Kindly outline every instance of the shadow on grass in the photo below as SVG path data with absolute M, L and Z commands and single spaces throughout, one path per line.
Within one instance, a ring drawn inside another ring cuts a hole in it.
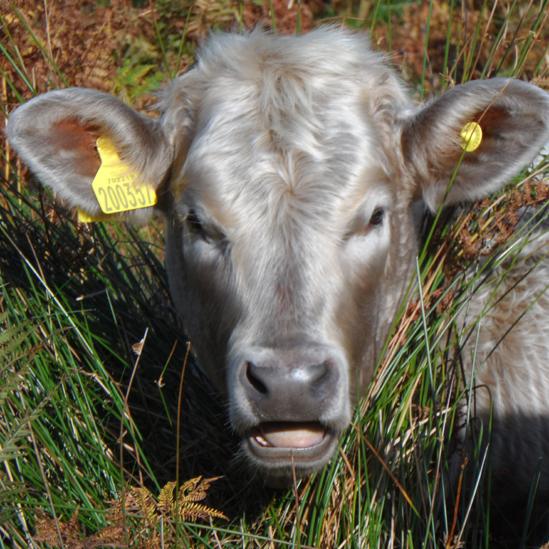
M 213 390 L 191 359 L 185 364 L 187 342 L 179 328 L 171 305 L 162 262 L 162 228 L 160 220 L 142 234 L 132 227 L 110 224 L 78 225 L 64 209 L 51 203 L 40 190 L 35 190 L 38 200 L 30 199 L 4 184 L 0 196 L 0 279 L 11 290 L 19 289 L 23 295 L 41 293 L 47 303 L 46 285 L 65 309 L 83 322 L 104 366 L 125 395 L 131 382 L 128 401 L 130 413 L 142 437 L 141 446 L 152 474 L 147 475 L 130 449 L 123 452 L 124 467 L 131 482 L 160 486 L 177 477 L 178 458 L 180 482 L 199 475 L 223 477 L 211 487 L 208 503 L 232 517 L 245 513 L 249 518 L 258 515 L 274 495 L 237 460 L 237 441 L 231 436 L 223 398 Z M 120 425 L 112 419 L 105 419 L 105 440 L 116 457 L 120 456 Z M 82 343 L 65 333 L 66 343 L 74 346 L 75 352 L 85 354 Z M 131 348 L 147 334 L 140 358 Z M 179 439 L 177 433 L 180 389 L 182 393 Z M 127 435 L 123 441 L 132 445 Z

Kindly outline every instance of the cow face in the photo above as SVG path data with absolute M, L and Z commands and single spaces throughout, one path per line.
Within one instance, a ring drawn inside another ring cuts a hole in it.
M 350 421 L 353 402 L 370 378 L 383 341 L 404 290 L 417 248 L 412 209 L 421 200 L 434 210 L 441 205 L 482 196 L 497 187 L 529 161 L 547 137 L 547 95 L 533 86 L 511 80 L 498 79 L 461 85 L 420 109 L 411 105 L 403 87 L 380 55 L 372 52 L 363 36 L 329 27 L 298 37 L 278 37 L 258 31 L 245 35 L 215 35 L 202 50 L 196 67 L 174 81 L 160 96 L 160 120 L 144 118 L 111 96 L 90 90 L 74 89 L 51 92 L 29 102 L 11 116 L 8 129 L 9 140 L 39 178 L 72 205 L 97 215 L 99 207 L 90 185 L 99 163 L 93 142 L 97 136 L 109 136 L 125 161 L 159 191 L 159 208 L 166 220 L 166 261 L 173 299 L 204 370 L 228 400 L 231 424 L 249 461 L 272 479 L 303 475 L 323 465 L 333 453 L 339 435 Z M 482 139 L 474 149 L 463 143 L 462 128 L 471 121 L 482 129 Z M 144 208 L 126 215 L 142 222 L 151 215 L 153 208 Z

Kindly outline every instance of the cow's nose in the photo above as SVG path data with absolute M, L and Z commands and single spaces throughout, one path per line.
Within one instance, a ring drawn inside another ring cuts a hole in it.
M 329 405 L 336 393 L 339 376 L 337 361 L 328 357 L 323 360 L 310 364 L 287 365 L 282 363 L 274 364 L 270 360 L 265 363 L 249 360 L 243 364 L 240 374 L 240 383 L 248 400 L 261 421 L 314 421 L 318 419 L 326 405 Z

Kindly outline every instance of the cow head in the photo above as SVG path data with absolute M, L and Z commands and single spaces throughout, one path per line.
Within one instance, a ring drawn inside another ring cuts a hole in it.
M 433 210 L 442 205 L 477 198 L 494 190 L 526 164 L 547 139 L 548 99 L 543 91 L 519 81 L 501 79 L 469 82 L 418 108 L 411 104 L 405 89 L 380 55 L 372 52 L 364 36 L 329 27 L 297 37 L 279 37 L 258 31 L 245 35 L 217 34 L 202 48 L 197 65 L 166 88 L 159 101 L 160 119 L 148 119 L 107 94 L 85 89 L 58 90 L 35 98 L 12 113 L 7 130 L 10 142 L 38 177 L 71 205 L 97 215 L 99 207 L 90 185 L 100 163 L 94 144 L 98 135 L 110 137 L 122 158 L 159 191 L 159 209 L 166 220 L 166 261 L 172 296 L 202 367 L 228 400 L 230 419 L 247 458 L 270 478 L 305 474 L 325 464 L 332 454 L 340 434 L 350 421 L 353 403 L 369 380 L 395 310 L 401 298 L 416 251 L 414 205 L 421 201 Z M 481 127 L 484 136 L 476 149 L 464 145 L 460 132 L 469 121 Z M 153 207 L 131 212 L 125 216 L 143 223 L 152 214 Z

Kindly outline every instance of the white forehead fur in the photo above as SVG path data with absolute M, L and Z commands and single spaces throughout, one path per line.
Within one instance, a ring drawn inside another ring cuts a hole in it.
M 393 131 L 392 122 L 411 108 L 405 89 L 386 62 L 384 56 L 371 50 L 367 37 L 341 28 L 324 27 L 302 36 L 277 36 L 257 29 L 245 35 L 215 33 L 200 51 L 197 66 L 176 80 L 164 94 L 160 107 L 164 112 L 165 126 L 174 143 L 190 124 L 194 128 L 192 144 L 185 165 L 186 182 L 200 182 L 197 191 L 215 196 L 230 210 L 240 211 L 239 199 L 246 188 L 246 201 L 250 192 L 264 192 L 269 187 L 270 199 L 276 204 L 290 190 L 296 205 L 301 197 L 307 200 L 309 215 L 326 215 L 322 205 L 334 210 L 334 194 L 342 197 L 353 192 L 363 181 L 365 170 L 386 172 L 391 164 L 382 156 L 392 148 Z M 317 210 L 310 198 L 318 195 Z M 257 217 L 265 220 L 260 212 L 255 210 Z

